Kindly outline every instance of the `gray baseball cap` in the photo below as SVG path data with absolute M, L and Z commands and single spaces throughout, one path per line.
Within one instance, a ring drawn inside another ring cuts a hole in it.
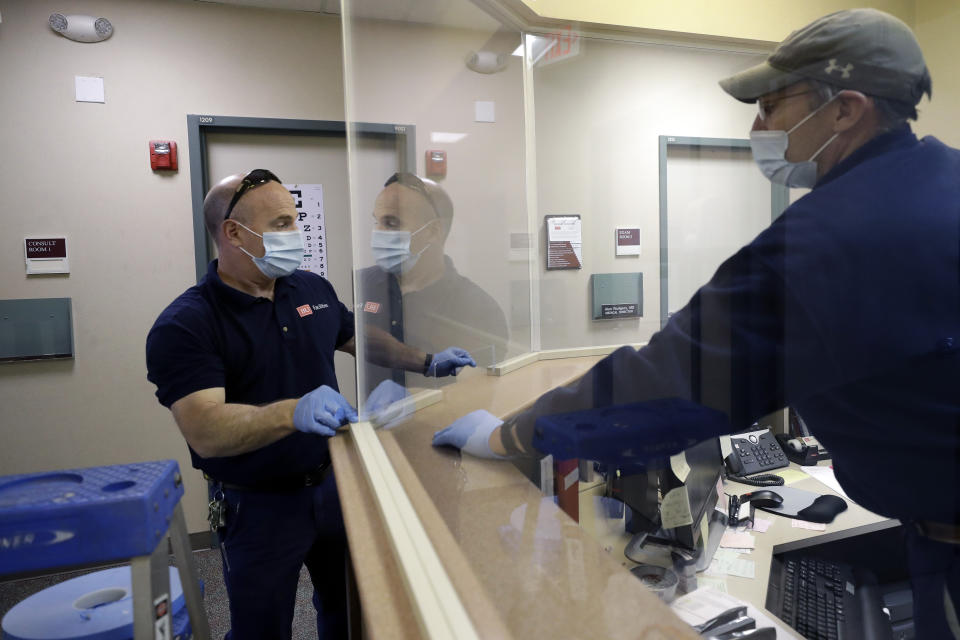
M 763 63 L 720 81 L 720 86 L 730 95 L 743 102 L 752 103 L 762 96 L 801 81 L 813 79 L 845 89 L 857 90 L 869 95 L 916 105 L 924 94 L 931 95 L 931 79 L 918 42 L 909 27 L 896 17 L 876 9 L 852 9 L 829 14 L 790 34 Z

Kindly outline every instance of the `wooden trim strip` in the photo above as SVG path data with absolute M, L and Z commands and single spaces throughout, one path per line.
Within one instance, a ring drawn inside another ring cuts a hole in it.
M 370 422 L 361 422 L 350 426 L 365 473 L 382 515 L 408 591 L 416 607 L 416 615 L 424 635 L 432 640 L 478 640 L 479 636 L 462 603 L 377 436 Z

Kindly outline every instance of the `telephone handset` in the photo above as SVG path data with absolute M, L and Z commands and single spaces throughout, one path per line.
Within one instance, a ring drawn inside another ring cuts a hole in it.
M 789 462 L 780 445 L 769 430 L 730 437 L 732 452 L 725 460 L 725 465 L 729 479 L 753 486 L 778 486 L 784 484 L 784 479 L 780 476 L 769 474 L 746 476 L 789 466 Z

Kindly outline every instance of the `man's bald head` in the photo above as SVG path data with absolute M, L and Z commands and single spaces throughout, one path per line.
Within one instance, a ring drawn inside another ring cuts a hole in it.
M 234 194 L 243 177 L 238 174 L 224 178 L 208 192 L 205 198 L 203 211 L 205 224 L 208 233 L 219 246 L 221 238 L 221 229 L 225 213 Z

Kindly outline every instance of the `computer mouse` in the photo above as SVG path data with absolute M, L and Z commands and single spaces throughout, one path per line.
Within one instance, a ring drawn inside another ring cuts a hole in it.
M 783 503 L 783 499 L 781 495 L 769 490 L 761 490 L 748 493 L 741 496 L 741 503 L 750 502 L 757 507 L 776 507 Z

